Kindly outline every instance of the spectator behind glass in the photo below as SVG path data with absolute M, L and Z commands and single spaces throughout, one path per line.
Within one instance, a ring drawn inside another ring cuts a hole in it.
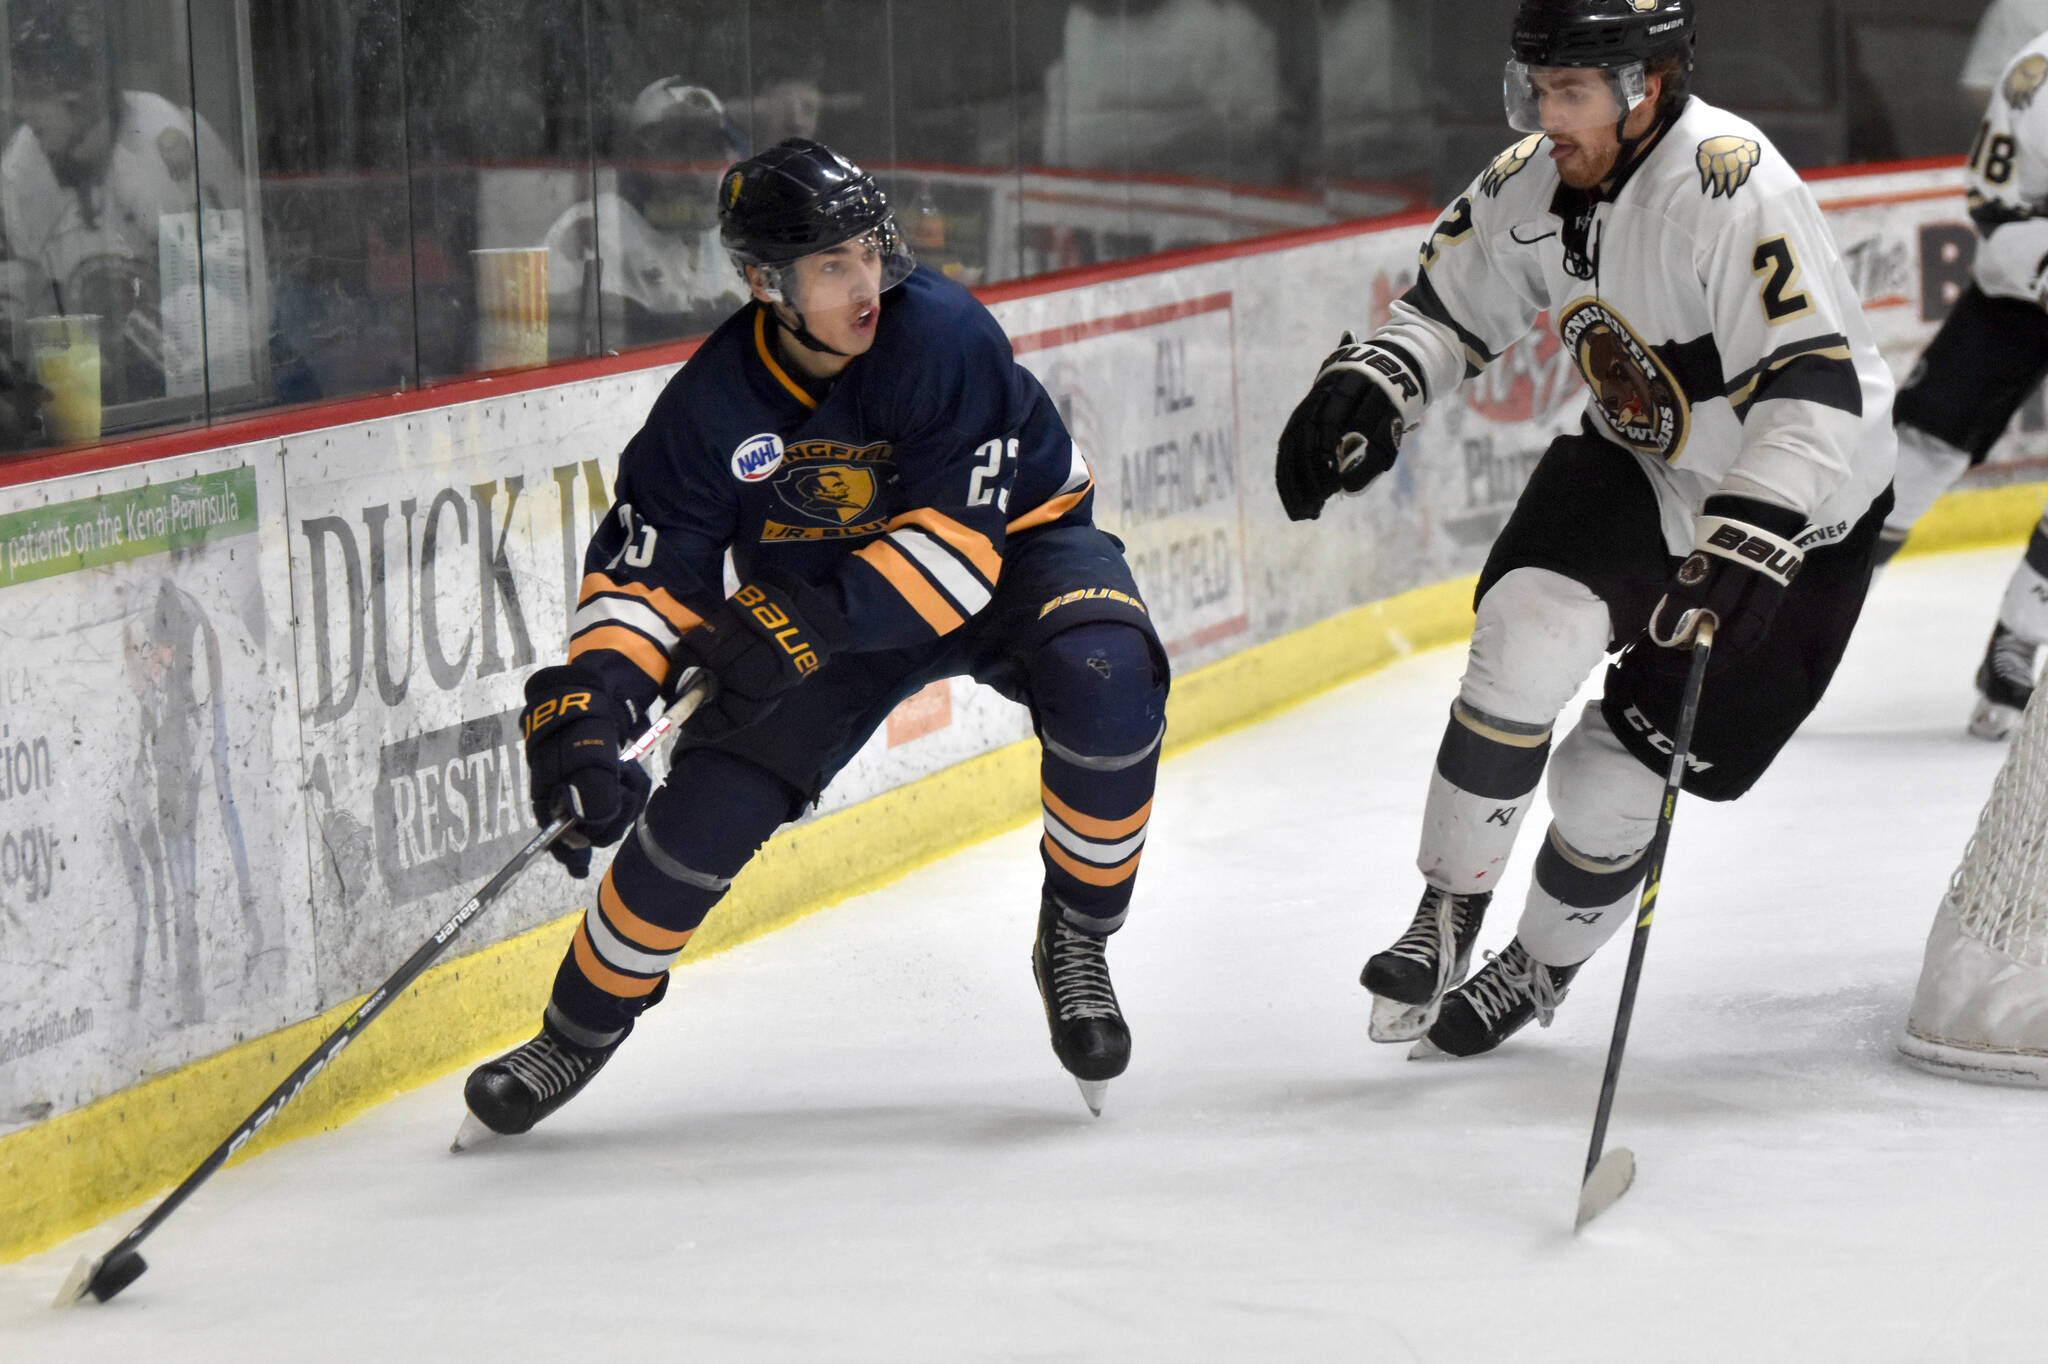
M 1066 13 L 1062 56 L 1045 70 L 1045 160 L 1058 166 L 1172 171 L 1181 174 L 1250 179 L 1272 174 L 1274 158 L 1268 152 L 1254 165 L 1234 165 L 1231 148 L 1274 146 L 1282 119 L 1279 43 L 1274 31 L 1239 0 L 1167 0 L 1155 6 L 1074 3 Z
M 1984 114 L 1991 94 L 2005 68 L 2024 45 L 2048 29 L 2048 0 L 1993 0 L 1979 22 L 1959 83 L 1978 117 Z
M 589 353 L 597 348 L 596 321 L 602 316 L 602 346 L 638 345 L 707 331 L 748 298 L 747 288 L 718 241 L 716 191 L 725 169 L 746 153 L 745 139 L 712 91 L 671 76 L 656 80 L 638 94 L 626 114 L 628 133 L 613 192 L 604 192 L 564 213 L 547 232 L 551 327 L 571 333 L 555 337 L 555 354 Z
M 120 89 L 117 47 L 102 8 L 65 0 L 16 0 L 9 19 L 13 112 L 20 124 L 0 154 L 0 231 L 8 261 L 0 284 L 19 356 L 22 320 L 54 312 L 100 316 L 101 396 L 115 425 L 122 403 L 199 393 L 207 379 L 200 328 L 197 208 L 234 211 L 231 224 L 210 220 L 212 231 L 244 231 L 241 174 L 225 143 L 202 118 L 154 93 Z M 235 357 L 212 356 L 217 370 L 249 377 L 250 345 L 262 335 L 250 318 L 246 242 L 227 259 L 207 251 L 206 320 L 217 336 L 239 335 L 243 343 Z M 167 227 L 169 237 L 187 244 L 168 259 L 159 250 Z M 208 175 L 202 188 L 197 173 L 202 160 Z

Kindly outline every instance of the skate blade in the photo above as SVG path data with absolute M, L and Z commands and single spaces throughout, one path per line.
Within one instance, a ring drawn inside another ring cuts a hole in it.
M 460 1153 L 497 1139 L 501 1135 L 486 1125 L 472 1113 L 466 1111 L 462 1123 L 450 1147 L 451 1153 Z
M 1368 1034 L 1372 1041 L 1383 1043 L 1409 1042 L 1422 1037 L 1435 1022 L 1441 1006 L 1441 997 L 1419 1006 L 1374 995 Z
M 2021 713 L 2011 707 L 1980 698 L 1974 709 L 1967 728 L 1970 735 L 1992 741 L 2003 741 L 2008 739 Z
M 1410 1050 L 1406 1059 L 1413 1061 L 1452 1061 L 1462 1059 L 1440 1048 L 1426 1036 L 1422 1036 Z
M 1077 1078 L 1076 1083 L 1082 1096 L 1092 1115 L 1100 1118 L 1109 1082 L 1105 1080 L 1091 1081 Z
M 1614 1148 L 1604 1154 L 1583 1181 L 1574 1229 L 1575 1233 L 1614 1204 L 1631 1187 L 1635 1173 L 1635 1160 L 1631 1151 L 1626 1148 Z

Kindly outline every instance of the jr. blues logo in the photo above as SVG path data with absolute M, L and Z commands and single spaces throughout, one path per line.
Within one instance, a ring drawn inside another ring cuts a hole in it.
M 733 453 L 731 467 L 734 477 L 745 482 L 757 482 L 766 478 L 776 470 L 783 460 L 785 447 L 781 437 L 771 432 L 753 436 L 741 444 Z

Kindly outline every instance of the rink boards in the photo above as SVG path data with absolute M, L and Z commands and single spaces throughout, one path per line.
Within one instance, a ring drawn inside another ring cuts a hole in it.
M 0 490 L 0 1208 L 0 1259 L 28 1252 L 178 1178 L 368 989 L 382 979 L 531 833 L 515 719 L 525 673 L 561 653 L 584 540 L 606 509 L 617 453 L 670 373 L 665 367 L 527 389 Z M 1176 667 L 1170 743 L 1192 744 L 1408 652 L 1462 637 L 1473 574 L 1543 447 L 1577 420 L 1585 389 L 1554 333 L 1529 338 L 1436 409 L 1371 496 L 1335 504 L 1313 528 L 1288 525 L 1270 488 L 1271 439 L 1340 331 L 1369 329 L 1413 279 L 1425 221 L 1204 249 L 1133 270 L 987 290 L 1020 356 L 1054 394 L 1097 478 L 1097 520 L 1122 537 Z M 713 952 L 1034 814 L 1036 754 L 1022 711 L 958 679 L 907 701 L 808 818 L 773 841 L 690 949 Z M 273 1125 L 259 1145 L 323 1127 L 531 1027 L 562 944 L 558 923 L 588 891 L 548 866 L 514 886 L 435 972 Z M 1954 167 L 1825 178 L 1815 182 L 1889 358 L 1903 374 L 1966 278 L 1973 245 Z M 2008 484 L 2048 451 L 2038 406 L 2029 408 L 1974 491 L 1950 496 L 1915 546 L 2016 539 L 2038 513 L 2040 489 Z M 1003 892 L 1028 901 L 1035 869 Z

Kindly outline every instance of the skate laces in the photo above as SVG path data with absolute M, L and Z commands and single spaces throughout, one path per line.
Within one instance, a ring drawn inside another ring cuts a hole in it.
M 1104 941 L 1082 933 L 1057 920 L 1054 924 L 1050 956 L 1053 993 L 1057 996 L 1059 1017 L 1064 1021 L 1094 1018 L 1119 1018 L 1120 1014 L 1107 970 Z
M 1407 930 L 1387 952 L 1426 967 L 1433 967 L 1437 975 L 1437 994 L 1441 994 L 1450 984 L 1459 952 L 1459 938 L 1468 928 L 1472 908 L 1467 898 L 1431 887 Z
M 499 1064 L 539 1100 L 544 1101 L 566 1090 L 595 1067 L 596 1058 L 561 1045 L 544 1033 L 503 1057 Z
M 1529 1003 L 1540 1026 L 1549 1027 L 1567 991 L 1551 969 L 1533 961 L 1517 939 L 1499 954 L 1487 952 L 1488 966 L 1464 987 L 1463 994 L 1491 1030 L 1517 1005 Z

